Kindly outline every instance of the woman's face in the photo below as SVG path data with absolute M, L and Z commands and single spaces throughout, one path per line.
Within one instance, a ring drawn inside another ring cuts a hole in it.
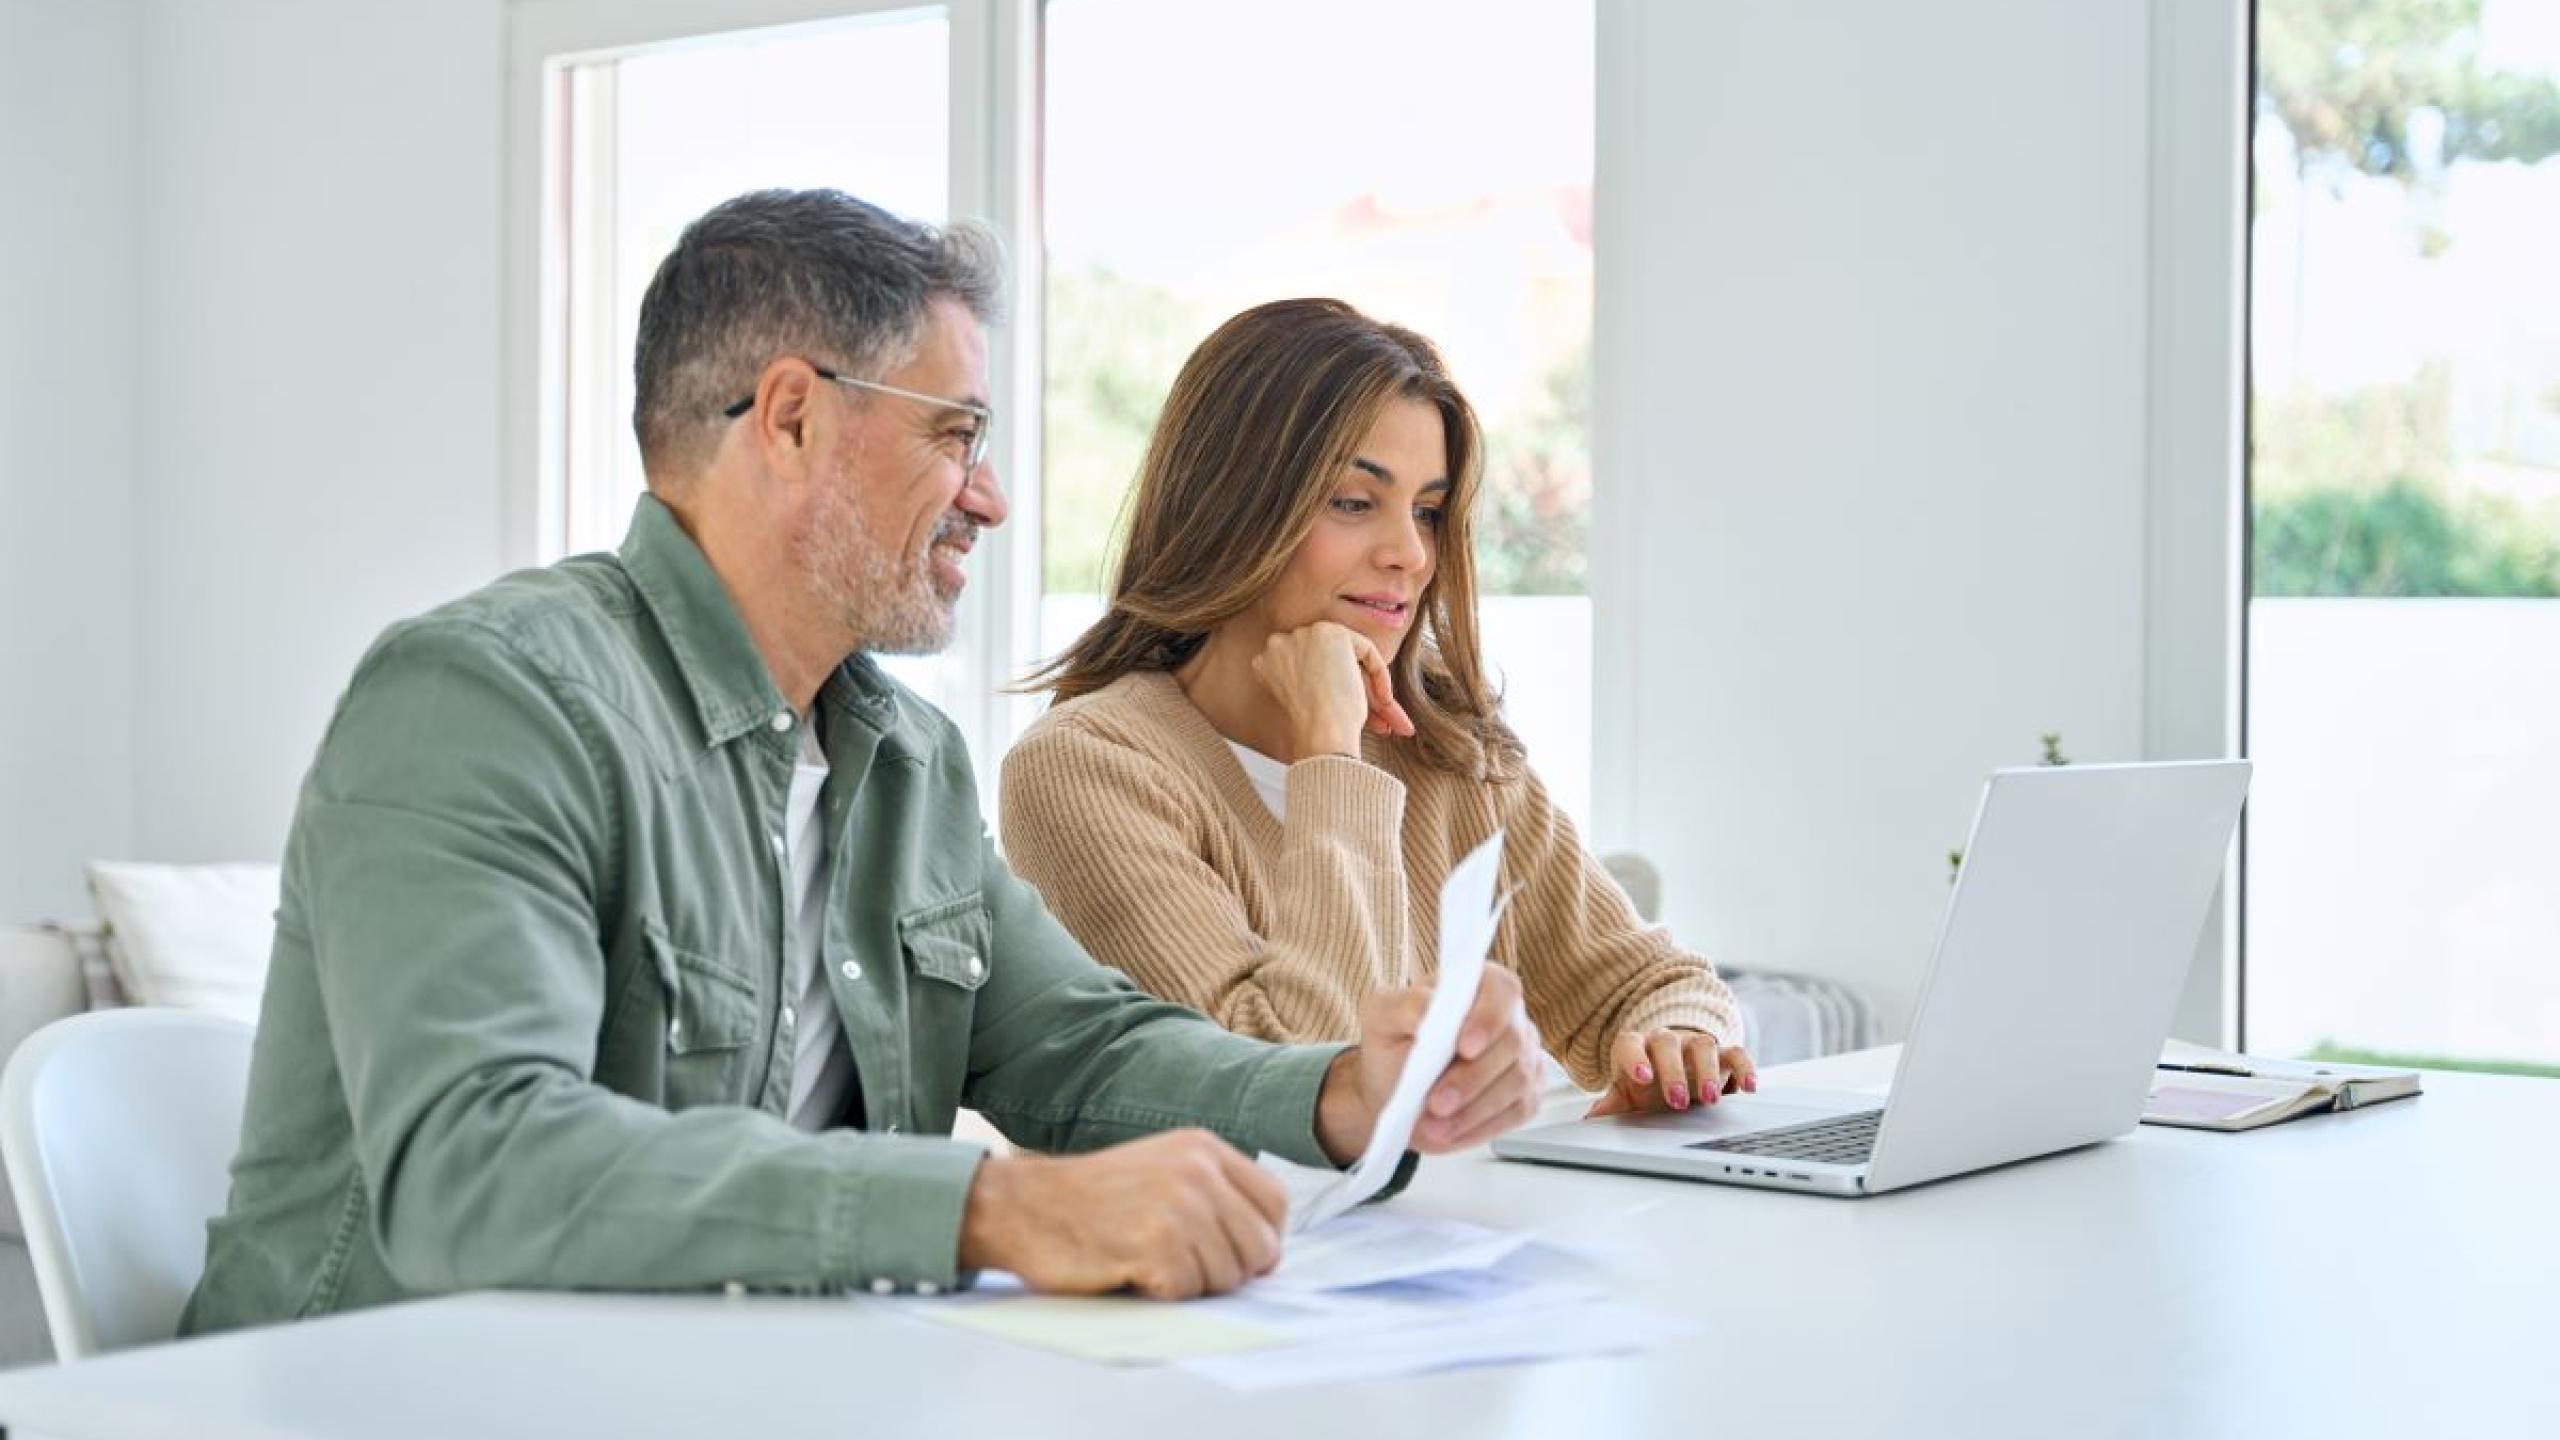
M 1443 423 L 1439 408 L 1417 399 L 1391 401 L 1338 477 L 1311 532 L 1296 550 L 1283 574 L 1254 610 L 1274 634 L 1330 620 L 1364 634 L 1384 655 L 1395 656 L 1412 630 L 1421 596 L 1435 570 L 1442 514 L 1451 490 Z

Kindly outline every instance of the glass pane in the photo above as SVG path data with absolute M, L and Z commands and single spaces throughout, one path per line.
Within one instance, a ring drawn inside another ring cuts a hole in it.
M 1042 650 L 1053 654 L 1098 613 L 1114 525 L 1160 403 L 1182 358 L 1223 319 L 1258 302 L 1330 294 L 1438 342 L 1486 426 L 1489 490 L 1477 525 L 1486 645 L 1508 684 L 1507 709 L 1537 768 L 1570 814 L 1588 818 L 1590 626 L 1584 574 L 1590 475 L 1586 416 L 1592 264 L 1593 9 L 1590 0 L 1422 0 L 1387 6 L 1332 0 L 1254 8 L 1173 0 L 1052 0 L 1046 9 L 1044 173 L 1048 273 Z
M 578 68 L 589 101 L 581 112 L 598 131 L 568 153 L 595 173 L 568 177 L 602 243 L 572 242 L 567 279 L 574 309 L 582 296 L 599 306 L 583 347 L 572 345 L 571 403 L 597 406 L 606 424 L 573 428 L 565 505 L 572 552 L 616 546 L 645 483 L 629 420 L 634 402 L 631 362 L 639 305 L 656 267 L 689 221 L 726 198 L 764 187 L 842 189 L 898 213 L 939 222 L 948 210 L 948 25 L 940 8 L 897 11 L 811 27 L 708 37 Z M 930 657 L 884 662 L 928 697 L 949 706 L 961 667 Z
M 2245 1041 L 2263 1054 L 2372 1052 L 2433 1062 L 2560 1065 L 2560 648 L 2560 185 L 2560 8 L 2542 0 L 2259 0 L 2251 335 L 2253 590 L 2249 611 L 2248 750 L 2258 762 L 2247 854 Z

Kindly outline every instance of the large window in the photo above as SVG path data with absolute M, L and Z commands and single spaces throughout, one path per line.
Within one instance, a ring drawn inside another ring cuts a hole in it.
M 1331 294 L 1433 337 L 1486 422 L 1489 487 L 1477 522 L 1485 645 L 1533 761 L 1569 814 L 1589 815 L 1591 627 L 1585 575 L 1590 486 L 1587 405 L 1591 320 L 1595 13 L 1592 0 L 1321 0 L 1275 9 L 1167 0 L 956 1 L 759 30 L 754 16 L 816 9 L 797 0 L 672 0 L 658 21 L 598 0 L 561 0 L 514 15 L 523 63 L 540 65 L 542 280 L 526 328 L 540 333 L 536 558 L 616 544 L 643 484 L 629 427 L 631 342 L 641 292 L 684 221 L 722 198 L 756 186 L 836 186 L 921 218 L 982 214 L 1006 228 L 1028 285 L 995 341 L 999 475 L 1018 500 L 1017 520 L 980 549 L 955 651 L 894 668 L 962 723 L 986 773 L 1034 708 L 1000 692 L 1098 613 L 1115 521 L 1149 429 L 1178 363 L 1222 318 L 1286 295 Z M 651 23 L 676 40 L 577 40 Z
M 1041 652 L 1053 654 L 1099 613 L 1116 522 L 1159 406 L 1183 357 L 1223 319 L 1257 302 L 1329 294 L 1437 341 L 1486 424 L 1488 489 L 1477 526 L 1485 640 L 1532 760 L 1568 813 L 1588 818 L 1590 622 L 1584 575 L 1590 470 L 1586 423 L 1592 283 L 1593 7 L 1589 0 L 1306 0 L 1277 8 L 1177 0 L 1051 0 L 1046 9 L 1043 146 L 1048 281 Z
M 2560 6 L 2538 0 L 2258 0 L 2250 348 L 2252 587 L 2248 617 L 2248 750 L 2257 761 L 2247 857 L 2244 1019 L 2248 1045 L 2261 1053 L 2377 1053 L 2426 1061 L 2560 1067 L 2560 580 Z

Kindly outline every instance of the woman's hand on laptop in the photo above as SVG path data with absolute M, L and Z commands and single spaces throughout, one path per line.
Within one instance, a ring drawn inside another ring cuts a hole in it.
M 1713 1104 L 1721 1094 L 1756 1091 L 1756 1067 L 1742 1046 L 1721 1046 L 1714 1035 L 1701 1031 L 1672 1028 L 1649 1032 L 1623 1031 L 1612 1046 L 1610 1086 L 1587 1115 L 1599 1116 L 1648 1110 L 1685 1110 L 1693 1103 Z

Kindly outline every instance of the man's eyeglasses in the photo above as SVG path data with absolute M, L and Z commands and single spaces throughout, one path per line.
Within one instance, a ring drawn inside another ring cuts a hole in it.
M 812 370 L 823 379 L 851 388 L 873 391 L 969 414 L 976 422 L 966 439 L 963 466 L 964 476 L 973 476 L 984 462 L 990 445 L 993 412 L 987 406 L 908 390 L 878 382 L 845 376 L 813 364 Z M 755 396 L 751 394 L 721 411 L 725 418 L 735 419 L 748 413 L 754 406 Z

